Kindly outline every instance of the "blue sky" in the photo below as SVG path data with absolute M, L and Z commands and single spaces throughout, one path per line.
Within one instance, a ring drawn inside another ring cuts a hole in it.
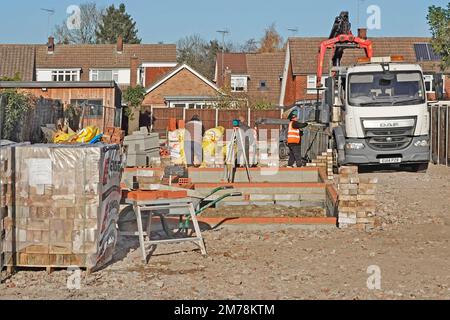
M 221 38 L 216 31 L 227 28 L 230 32 L 226 40 L 239 43 L 251 38 L 259 39 L 262 35 L 264 28 L 274 22 L 284 38 L 293 34 L 288 28 L 298 28 L 297 36 L 328 36 L 334 18 L 342 10 L 350 11 L 354 34 L 356 33 L 357 11 L 358 0 L 310 0 L 306 1 L 296 0 L 259 0 L 228 0 L 224 1 L 206 0 L 136 0 L 122 1 L 103 0 L 95 2 L 102 6 L 124 2 L 128 11 L 137 22 L 139 34 L 145 44 L 158 42 L 173 43 L 187 35 L 198 34 L 207 39 Z M 47 15 L 39 8 L 48 8 L 56 10 L 55 14 L 51 19 L 51 27 L 67 18 L 66 8 L 71 5 L 91 1 L 89 0 L 48 0 L 28 1 L 16 0 L 14 1 L 2 1 L 2 19 L 0 19 L 0 43 L 45 43 L 48 29 Z M 429 36 L 429 30 L 426 21 L 427 7 L 432 4 L 446 7 L 449 0 L 360 0 L 360 20 L 363 25 L 368 17 L 366 10 L 369 5 L 378 5 L 381 10 L 381 30 L 369 30 L 369 36 Z

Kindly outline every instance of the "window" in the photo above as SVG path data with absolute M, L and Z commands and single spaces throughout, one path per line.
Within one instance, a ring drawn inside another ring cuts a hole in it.
M 307 78 L 307 94 L 317 94 L 317 76 L 315 75 L 308 75 Z M 326 79 L 330 76 L 322 76 L 321 81 L 322 87 L 325 87 Z
M 267 88 L 267 84 L 266 80 L 261 80 L 259 83 L 259 89 L 262 90 L 266 90 Z
M 441 60 L 441 56 L 435 53 L 430 43 L 418 43 L 418 44 L 414 44 L 414 47 L 417 61 L 439 61 Z
M 93 81 L 114 81 L 118 83 L 119 81 L 119 71 L 117 70 L 91 70 L 90 77 L 92 82 Z
M 76 99 L 75 99 L 72 99 L 70 103 L 74 106 L 81 107 L 82 107 L 84 112 L 84 116 L 88 118 L 97 118 L 103 116 L 103 101 L 101 100 Z
M 80 71 L 78 70 L 52 70 L 51 74 L 52 76 L 52 81 L 59 82 L 66 82 L 79 81 L 79 75 Z
M 234 92 L 246 92 L 247 90 L 247 76 L 238 76 L 232 75 L 231 78 L 231 91 Z
M 348 94 L 350 106 L 381 106 L 414 105 L 425 103 L 425 97 L 422 77 L 421 73 L 416 71 L 412 72 L 391 72 L 392 73 L 386 74 L 382 72 L 366 73 L 355 73 L 350 75 L 348 80 L 349 86 Z
M 435 92 L 434 77 L 433 75 L 424 75 L 424 77 L 425 89 L 427 93 L 433 93 Z

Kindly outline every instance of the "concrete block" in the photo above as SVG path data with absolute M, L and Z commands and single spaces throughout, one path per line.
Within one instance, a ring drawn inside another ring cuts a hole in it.
M 250 201 L 251 206 L 252 205 L 259 206 L 272 206 L 276 203 L 273 201 Z
M 268 194 L 250 194 L 250 201 L 273 201 L 274 199 L 274 195 Z
M 147 165 L 147 158 L 144 152 L 140 154 L 127 154 L 127 165 L 128 167 L 145 166 Z
M 275 194 L 274 197 L 275 201 L 299 201 L 300 199 L 300 195 L 298 194 Z
M 237 206 L 248 206 L 252 204 L 248 201 L 225 201 L 217 204 L 217 207 Z
M 319 193 L 315 194 L 314 193 L 308 194 L 302 194 L 301 193 L 300 198 L 302 201 L 307 200 L 305 201 L 312 200 L 324 200 L 326 199 L 326 195 L 324 191 L 323 193 Z

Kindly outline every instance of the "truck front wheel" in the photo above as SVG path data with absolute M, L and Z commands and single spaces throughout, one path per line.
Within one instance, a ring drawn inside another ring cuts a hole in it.
M 422 173 L 426 173 L 427 169 L 428 169 L 429 163 L 420 163 L 418 164 L 412 164 L 411 167 L 413 172 Z

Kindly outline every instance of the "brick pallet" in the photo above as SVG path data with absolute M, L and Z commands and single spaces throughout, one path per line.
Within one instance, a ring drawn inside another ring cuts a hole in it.
M 6 224 L 6 219 L 8 215 L 8 202 L 10 202 L 10 198 L 11 196 L 10 192 L 12 183 L 11 174 L 11 146 L 14 144 L 3 139 L 0 143 L 1 146 L 0 151 L 0 274 L 5 266 L 5 252 L 4 254 L 6 232 L 5 228 Z M 0 280 L 1 282 L 1 275 Z
M 312 160 L 312 162 L 307 164 L 308 167 L 318 167 L 325 168 L 326 170 L 327 178 L 328 180 L 332 180 L 334 179 L 333 168 L 333 150 L 329 149 L 325 152 L 324 152 L 319 156 L 317 156 L 317 158 Z
M 120 198 L 121 158 L 119 146 L 94 145 L 90 146 L 33 145 L 15 147 L 15 171 L 12 173 L 15 181 L 15 196 L 12 195 L 12 189 L 7 190 L 7 205 L 15 210 L 9 210 L 5 221 L 6 236 L 4 248 L 7 266 L 65 268 L 75 265 L 81 268 L 91 269 L 102 266 L 111 260 L 117 237 L 116 222 L 118 218 Z
M 363 178 L 358 175 L 358 168 L 355 166 L 347 166 L 339 168 L 338 191 L 339 196 L 338 217 L 338 224 L 340 228 L 354 228 L 362 230 L 369 230 L 374 228 L 377 224 L 376 215 L 376 187 L 378 180 L 375 178 Z

